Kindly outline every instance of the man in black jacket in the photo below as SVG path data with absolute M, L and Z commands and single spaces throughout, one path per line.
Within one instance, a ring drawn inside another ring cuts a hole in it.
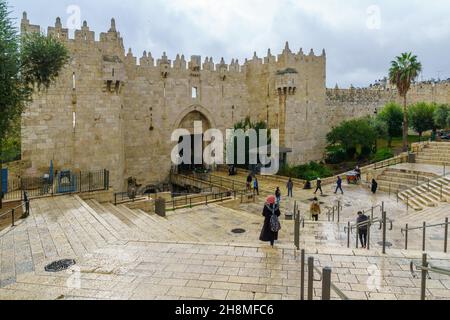
M 367 224 L 363 224 L 358 227 L 358 231 L 359 237 L 361 244 L 362 248 L 367 248 L 367 242 L 368 226 Z M 364 212 L 358 212 L 357 225 L 367 222 L 370 219 L 365 215 L 362 213 Z

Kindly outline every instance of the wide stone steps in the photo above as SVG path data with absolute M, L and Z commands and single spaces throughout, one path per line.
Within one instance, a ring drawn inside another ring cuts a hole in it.
M 421 159 L 420 158 L 416 160 L 417 163 L 433 165 L 441 166 L 446 165 L 446 166 L 450 166 L 450 160 L 448 161 L 437 161 L 435 160 Z

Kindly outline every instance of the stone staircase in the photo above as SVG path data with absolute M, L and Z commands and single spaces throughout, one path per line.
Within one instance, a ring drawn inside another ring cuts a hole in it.
M 234 210 L 218 204 L 171 212 L 164 218 L 120 205 L 101 204 L 94 200 L 84 201 L 78 197 L 63 196 L 33 200 L 32 214 L 15 228 L 0 234 L 0 299 L 150 299 L 179 298 L 280 300 L 285 299 L 299 299 L 298 253 L 293 251 L 293 222 L 282 220 L 283 228 L 275 250 L 257 240 L 262 225 L 261 208 L 254 204 L 244 204 Z M 442 223 L 450 211 L 450 203 L 438 207 L 428 208 L 419 213 L 390 211 L 390 217 L 394 219 L 394 230 L 388 232 L 388 241 L 395 245 L 384 255 L 380 254 L 381 233 L 375 226 L 371 235 L 371 250 L 354 250 L 355 234 L 351 238 L 352 247 L 347 249 L 344 225 L 325 221 L 307 223 L 301 231 L 301 246 L 307 250 L 308 256 L 314 256 L 318 267 L 333 267 L 333 283 L 352 299 L 419 299 L 420 280 L 414 279 L 409 270 L 409 261 L 420 258 L 421 232 L 410 232 L 409 251 L 401 250 L 405 242 L 400 230 L 407 222 L 411 227 L 420 226 L 422 220 L 431 223 Z M 51 274 L 44 271 L 44 266 L 53 260 L 75 258 L 81 271 L 81 288 L 73 288 L 66 286 L 70 273 Z M 432 263 L 446 268 L 450 267 L 450 258 L 443 254 L 443 228 L 434 228 L 427 231 L 427 249 Z M 450 298 L 450 280 L 432 273 L 427 292 L 428 299 Z M 367 280 L 374 265 L 381 271 L 382 277 L 379 287 L 373 290 L 367 287 Z M 314 288 L 315 299 L 321 299 L 320 284 Z M 247 230 L 242 234 L 232 234 L 234 227 Z M 355 218 L 349 207 L 344 217 Z M 244 210 L 245 205 L 252 209 L 251 214 Z
M 445 165 L 450 167 L 450 142 L 432 142 L 425 146 L 423 150 L 419 152 L 416 156 L 416 163 L 435 165 L 441 166 Z
M 399 193 L 399 199 L 406 203 L 415 210 L 419 211 L 424 209 L 426 207 L 432 207 L 437 205 L 442 202 L 448 202 L 450 199 L 450 176 L 446 176 L 429 182 L 424 184 L 407 190 L 403 192 Z
M 421 185 L 435 179 L 439 176 L 433 173 L 415 170 L 413 169 L 406 169 L 400 168 L 392 167 L 384 170 L 382 174 L 378 176 L 377 181 L 379 185 L 379 190 L 393 194 Z

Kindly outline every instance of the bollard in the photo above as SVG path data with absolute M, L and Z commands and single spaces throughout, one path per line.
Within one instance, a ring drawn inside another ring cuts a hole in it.
M 428 271 L 424 269 L 428 267 L 427 259 L 427 255 L 428 254 L 424 253 L 422 259 L 422 264 L 421 283 L 421 300 L 424 301 L 426 300 L 426 287 L 427 275 Z
M 385 254 L 386 254 L 386 224 L 387 220 L 386 213 L 384 210 L 384 201 L 383 204 L 383 213 L 382 217 L 383 217 L 382 221 L 383 227 L 383 249 L 382 253 Z
M 298 214 L 294 212 L 295 219 L 294 226 L 294 237 L 295 245 L 298 251 L 299 249 L 300 251 L 300 240 L 299 242 L 300 234 L 300 219 L 299 214 Z
M 350 231 L 351 226 L 350 222 L 348 222 L 347 237 L 347 248 L 350 248 L 350 235 L 351 229 Z
M 408 226 L 410 225 L 406 224 L 405 235 L 405 250 L 408 250 Z
M 445 241 L 444 246 L 444 253 L 447 253 L 448 249 L 447 251 L 448 243 L 448 226 L 449 220 L 450 219 L 446 218 L 445 223 L 445 228 L 444 243 Z
M 359 239 L 358 240 L 359 236 L 359 226 L 357 223 L 356 228 L 356 249 L 360 248 L 359 247 L 359 241 L 358 243 Z
M 371 226 L 371 220 L 369 220 L 367 227 L 368 228 L 367 231 L 367 250 L 370 250 L 370 242 Z
M 423 225 L 423 237 L 422 250 L 425 251 L 426 249 L 426 222 L 424 222 Z
M 340 221 L 340 217 L 341 203 L 342 202 L 338 201 L 338 209 L 337 207 L 338 211 L 338 224 Z
M 300 299 L 303 301 L 305 297 L 305 251 L 303 248 L 301 251 L 301 286 Z
M 331 268 L 327 267 L 323 269 L 322 280 L 322 300 L 331 300 L 331 275 L 332 271 Z
M 313 294 L 314 270 L 314 259 L 313 257 L 309 257 L 308 260 L 308 299 L 306 300 L 313 300 Z
M 15 211 L 13 208 L 12 213 L 12 227 L 16 226 L 15 225 Z

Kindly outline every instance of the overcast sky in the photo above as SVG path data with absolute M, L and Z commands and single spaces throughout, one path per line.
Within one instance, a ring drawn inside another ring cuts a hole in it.
M 327 85 L 333 88 L 337 82 L 340 87 L 365 86 L 386 75 L 391 60 L 401 52 L 412 51 L 417 54 L 424 67 L 423 78 L 450 78 L 450 0 L 416 0 L 269 0 L 88 0 L 8 0 L 13 14 L 19 21 L 23 11 L 27 11 L 31 23 L 46 27 L 54 24 L 56 16 L 60 16 L 64 25 L 75 25 L 84 20 L 97 35 L 109 29 L 111 16 L 116 18 L 117 28 L 121 33 L 126 47 L 131 47 L 135 56 L 141 57 L 144 50 L 151 51 L 155 58 L 160 57 L 165 50 L 172 60 L 179 53 L 185 54 L 187 60 L 192 55 L 212 56 L 216 64 L 223 56 L 228 64 L 232 58 L 239 58 L 241 63 L 256 51 L 259 57 L 265 56 L 269 47 L 274 55 L 280 53 L 288 40 L 292 51 L 297 52 L 302 47 L 306 54 L 312 47 L 318 55 L 324 47 L 327 52 Z M 81 14 L 78 20 L 77 11 Z

